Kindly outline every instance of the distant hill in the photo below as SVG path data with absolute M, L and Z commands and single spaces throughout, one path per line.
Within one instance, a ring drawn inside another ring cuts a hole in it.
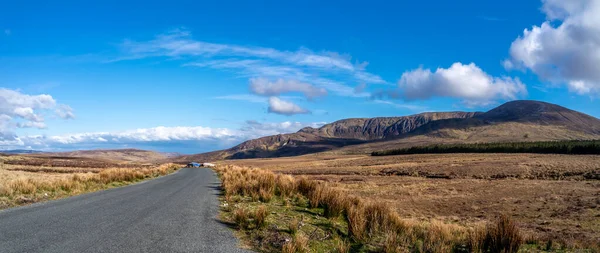
M 43 151 L 33 150 L 15 149 L 13 150 L 0 150 L 0 153 L 9 154 L 30 154 L 43 153 Z
M 110 149 L 104 150 L 100 149 L 98 150 L 85 150 L 65 152 L 50 152 L 39 154 L 42 155 L 52 156 L 69 157 L 80 157 L 97 159 L 109 161 L 120 162 L 128 162 L 147 163 L 159 161 L 176 156 L 178 154 L 168 153 L 162 153 L 153 151 L 134 149 Z
M 379 150 L 442 143 L 463 143 L 486 142 L 566 140 L 600 139 L 600 119 L 553 104 L 537 101 L 519 100 L 506 103 L 487 112 L 430 112 L 401 117 L 391 117 L 346 119 L 327 124 L 319 128 L 305 128 L 295 133 L 269 136 L 247 141 L 229 149 L 202 154 L 181 156 L 174 159 L 179 162 L 227 159 L 292 156 L 319 152 L 366 153 Z

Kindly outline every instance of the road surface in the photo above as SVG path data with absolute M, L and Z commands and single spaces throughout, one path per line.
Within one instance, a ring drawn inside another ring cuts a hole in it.
M 219 182 L 213 171 L 206 169 L 182 169 L 176 173 L 156 179 L 129 186 L 91 193 L 54 201 L 0 211 L 0 253 L 15 252 L 245 252 L 237 248 L 239 242 L 233 237 L 233 232 L 216 219 L 219 207 L 217 198 Z

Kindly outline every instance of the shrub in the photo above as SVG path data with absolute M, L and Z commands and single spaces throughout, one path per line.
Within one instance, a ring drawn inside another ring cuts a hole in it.
M 292 240 L 285 244 L 284 244 L 282 252 L 306 253 L 309 252 L 308 239 L 307 237 L 301 234 L 295 234 Z
M 296 189 L 296 183 L 293 177 L 292 177 L 288 175 L 278 175 L 277 178 L 276 183 L 278 194 L 282 197 L 289 197 L 293 194 Z
M 234 211 L 233 216 L 234 221 L 238 226 L 240 229 L 244 229 L 248 228 L 249 222 L 249 213 L 247 209 L 243 208 L 239 208 Z
M 503 252 L 510 253 L 517 252 L 519 248 L 523 241 L 523 238 L 517 226 L 508 216 L 502 215 L 495 224 L 488 227 L 481 243 L 481 247 L 484 252 Z
M 264 202 L 270 202 L 274 194 L 272 191 L 269 191 L 265 189 L 260 189 L 259 192 L 259 199 Z
M 346 218 L 348 225 L 348 231 L 349 235 L 357 241 L 362 242 L 368 239 L 367 236 L 367 229 L 366 231 L 367 221 L 365 215 L 364 207 L 362 203 L 357 204 L 359 205 L 353 205 L 348 207 Z
M 264 206 L 260 206 L 255 210 L 254 217 L 256 228 L 261 228 L 265 226 L 266 224 L 266 219 L 269 214 L 267 208 Z
M 288 226 L 290 234 L 295 235 L 297 233 L 300 228 L 301 220 L 297 219 L 298 218 L 294 218 L 289 222 Z
M 301 194 L 297 194 L 295 197 L 295 204 L 300 207 L 306 207 L 307 205 L 307 201 L 305 197 Z
M 324 186 L 320 184 L 316 184 L 308 193 L 308 198 L 310 207 L 313 208 L 317 208 L 321 202 L 323 194 L 324 188 Z
M 366 229 L 370 236 L 371 236 L 378 232 L 378 231 L 382 231 L 386 229 L 388 224 L 387 219 L 391 210 L 387 204 L 383 202 L 372 202 L 367 204 L 363 210 L 364 211 L 364 215 L 366 219 Z
M 287 242 L 283 244 L 282 251 L 282 253 L 296 253 L 297 251 L 296 247 L 294 242 L 290 240 L 290 241 Z
M 327 188 L 322 191 L 322 198 L 321 202 L 324 209 L 324 216 L 328 218 L 335 218 L 342 214 L 343 211 L 346 206 L 347 197 L 341 191 L 331 188 Z
M 340 237 L 335 237 L 334 241 L 334 245 L 333 252 L 338 253 L 346 253 L 350 252 L 350 243 L 346 240 L 341 239 Z
M 438 221 L 433 221 L 423 228 L 424 235 L 423 242 L 423 250 L 427 252 L 451 252 L 454 247 L 453 239 L 454 239 L 449 226 Z
M 470 230 L 469 230 L 467 238 L 467 249 L 471 252 L 482 252 L 483 246 L 483 242 L 485 239 L 486 235 L 486 231 L 485 227 L 476 227 Z
M 400 247 L 399 243 L 398 236 L 396 233 L 390 232 L 386 233 L 384 242 L 383 247 L 383 252 L 388 253 L 393 253 L 400 252 Z

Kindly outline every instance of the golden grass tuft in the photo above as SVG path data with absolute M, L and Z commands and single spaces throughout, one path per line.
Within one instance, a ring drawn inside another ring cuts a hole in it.
M 8 188 L 11 188 L 13 193 L 27 194 L 31 194 L 35 193 L 37 189 L 37 185 L 35 181 L 32 180 L 18 179 L 8 183 Z
M 296 218 L 294 218 L 289 222 L 288 227 L 289 231 L 291 235 L 295 235 L 298 231 L 300 228 L 301 220 Z
M 484 252 L 503 252 L 510 253 L 517 252 L 520 246 L 523 242 L 523 237 L 520 232 L 515 222 L 511 220 L 509 216 L 502 215 L 495 224 L 488 226 L 488 227 L 481 243 L 481 247 Z
M 283 246 L 282 251 L 284 253 L 306 253 L 310 251 L 309 247 L 308 246 L 308 238 L 305 236 L 301 234 L 296 234 L 291 241 L 286 242 Z
M 266 224 L 266 219 L 269 214 L 267 209 L 264 205 L 260 205 L 255 211 L 254 216 L 254 220 L 256 228 L 261 228 L 265 226 Z
M 347 203 L 349 200 L 342 191 L 332 188 L 327 188 L 323 187 L 321 194 L 321 198 L 322 206 L 324 210 L 324 216 L 328 218 L 336 218 L 340 216 L 343 212 L 345 208 L 348 204 Z
M 295 179 L 291 176 L 287 175 L 277 175 L 276 179 L 276 183 L 278 194 L 283 197 L 291 197 L 291 195 L 295 192 L 296 188 L 296 183 Z
M 335 237 L 334 242 L 333 252 L 338 253 L 346 253 L 350 252 L 351 246 L 349 242 L 339 237 Z
M 249 221 L 250 215 L 249 211 L 245 208 L 239 208 L 234 211 L 233 216 L 234 221 L 238 226 L 241 229 L 247 229 L 249 225 Z

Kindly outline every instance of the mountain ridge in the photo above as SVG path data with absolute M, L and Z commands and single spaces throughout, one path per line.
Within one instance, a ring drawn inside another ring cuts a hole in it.
M 540 101 L 526 100 L 517 100 L 508 102 L 486 112 L 427 112 L 413 115 L 396 117 L 356 118 L 338 120 L 318 128 L 306 127 L 295 133 L 273 135 L 246 141 L 229 149 L 194 155 L 182 156 L 175 160 L 181 161 L 230 159 L 293 156 L 328 151 L 333 152 L 337 151 L 353 153 L 370 152 L 379 147 L 383 149 L 390 145 L 416 145 L 438 143 L 452 143 L 486 141 L 503 141 L 585 139 L 600 138 L 600 119 L 557 105 Z

